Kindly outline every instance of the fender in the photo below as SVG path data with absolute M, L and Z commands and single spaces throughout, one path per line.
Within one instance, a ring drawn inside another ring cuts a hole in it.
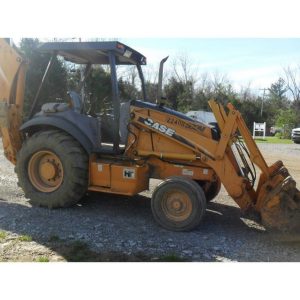
M 24 123 L 20 128 L 21 131 L 24 132 L 39 131 L 38 127 L 48 126 L 59 129 L 66 132 L 71 135 L 74 139 L 78 141 L 88 154 L 91 154 L 93 150 L 93 143 L 91 139 L 88 134 L 83 131 L 77 126 L 73 123 L 63 118 L 55 116 L 38 116 Z

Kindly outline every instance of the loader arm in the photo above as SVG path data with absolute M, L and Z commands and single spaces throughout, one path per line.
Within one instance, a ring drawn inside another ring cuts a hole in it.
M 10 43 L 9 39 L 0 38 L 0 128 L 5 156 L 14 164 L 16 164 L 16 155 L 22 144 L 22 138 L 19 129 L 21 125 L 24 96 L 25 82 L 25 76 L 27 67 L 27 63 L 17 49 Z
M 256 211 L 261 216 L 263 223 L 266 227 L 290 231 L 295 228 L 300 228 L 300 193 L 296 188 L 295 183 L 280 160 L 269 167 L 252 137 L 240 112 L 231 104 L 227 105 L 228 113 L 223 107 L 211 99 L 209 104 L 217 120 L 220 130 L 220 137 L 217 139 L 212 137 L 212 129 L 207 125 L 198 123 L 198 125 L 191 120 L 187 120 L 182 116 L 173 114 L 169 111 L 148 106 L 143 108 L 133 107 L 131 111 L 131 120 L 135 128 L 140 128 L 135 133 L 134 141 L 129 143 L 132 153 L 137 156 L 157 157 L 161 159 L 171 159 L 179 161 L 185 160 L 191 165 L 202 168 L 206 167 L 213 170 L 219 178 L 229 194 L 244 212 Z M 256 185 L 256 171 L 254 164 L 262 171 Z M 155 137 L 154 143 L 151 137 L 153 133 Z M 130 147 L 126 153 L 130 155 Z M 155 163 L 152 168 L 156 168 Z

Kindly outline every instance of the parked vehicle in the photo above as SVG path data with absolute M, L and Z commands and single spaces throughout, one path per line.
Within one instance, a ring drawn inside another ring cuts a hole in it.
M 279 127 L 272 126 L 271 128 L 270 126 L 270 135 L 275 136 L 276 133 L 283 133 L 283 128 Z
M 192 118 L 202 123 L 207 124 L 215 123 L 217 122 L 213 113 L 212 112 L 200 111 L 190 111 L 186 113 L 187 116 Z
M 292 129 L 291 139 L 295 142 L 293 143 L 298 143 L 296 144 L 300 143 L 300 125 L 296 128 Z

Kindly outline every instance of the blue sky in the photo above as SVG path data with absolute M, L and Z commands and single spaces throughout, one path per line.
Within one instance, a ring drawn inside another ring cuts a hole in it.
M 157 38 L 130 39 L 122 38 L 122 42 L 129 45 L 146 56 L 149 65 L 157 68 L 161 58 L 170 55 L 170 59 L 166 64 L 166 68 L 170 67 L 172 58 L 181 53 L 186 53 L 192 62 L 195 69 L 198 73 L 207 72 L 213 73 L 218 72 L 222 74 L 226 74 L 236 87 L 246 86 L 250 83 L 252 88 L 258 89 L 268 87 L 283 74 L 283 67 L 300 65 L 300 39 L 290 39 L 286 38 L 280 39 L 248 38 L 224 39 L 214 39 L 192 38 L 191 39 L 177 38 L 155 39 Z
M 157 73 L 160 60 L 166 56 L 170 56 L 165 65 L 165 74 L 171 74 L 168 71 L 172 69 L 172 60 L 181 54 L 187 55 L 192 63 L 192 69 L 198 76 L 203 73 L 207 73 L 211 74 L 218 73 L 226 76 L 233 84 L 235 88 L 245 87 L 249 85 L 255 91 L 261 92 L 260 89 L 267 88 L 281 76 L 283 76 L 283 68 L 289 66 L 293 67 L 300 66 L 300 38 L 118 38 L 118 40 L 137 50 L 147 57 L 147 61 L 148 65 L 145 69 L 151 74 Z M 18 43 L 21 38 L 15 38 L 14 41 Z

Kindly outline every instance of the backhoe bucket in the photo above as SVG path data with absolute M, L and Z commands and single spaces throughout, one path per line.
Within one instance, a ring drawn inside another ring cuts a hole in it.
M 261 187 L 258 195 L 257 208 L 261 216 L 263 225 L 269 230 L 274 231 L 278 231 L 288 233 L 300 233 L 300 192 L 296 187 L 296 182 L 290 175 L 287 170 L 282 164 L 281 162 L 277 162 L 278 169 L 274 171 L 272 175 Z

